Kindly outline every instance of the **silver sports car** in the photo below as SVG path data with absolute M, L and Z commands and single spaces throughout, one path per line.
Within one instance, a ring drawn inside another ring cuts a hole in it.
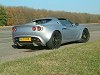
M 77 23 L 75 24 L 69 20 L 68 19 L 60 18 L 41 18 L 39 19 L 33 20 L 32 23 L 27 24 L 19 26 L 16 26 L 12 27 L 12 35 L 13 41 L 17 48 L 24 46 L 26 46 L 31 44 L 34 46 L 32 47 L 37 46 L 46 46 L 51 49 L 55 48 L 59 48 L 61 45 L 61 44 L 74 41 L 81 42 L 87 42 L 89 40 L 90 36 L 89 32 L 87 28 L 88 27 L 84 27 L 77 24 Z

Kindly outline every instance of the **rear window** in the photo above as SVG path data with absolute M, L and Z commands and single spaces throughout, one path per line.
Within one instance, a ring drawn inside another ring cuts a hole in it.
M 39 20 L 34 20 L 33 22 L 37 24 L 44 24 L 49 22 L 53 19 L 41 19 Z

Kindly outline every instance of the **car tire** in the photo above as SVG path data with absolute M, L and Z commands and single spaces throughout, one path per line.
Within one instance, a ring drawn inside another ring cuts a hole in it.
M 50 40 L 48 41 L 47 46 L 49 49 L 53 49 L 58 48 L 61 46 L 61 42 L 62 38 L 61 33 L 57 31 L 54 31 L 52 35 Z
M 88 41 L 90 37 L 90 33 L 89 33 L 88 29 L 84 29 L 82 34 L 81 39 L 79 42 L 82 43 L 84 43 Z

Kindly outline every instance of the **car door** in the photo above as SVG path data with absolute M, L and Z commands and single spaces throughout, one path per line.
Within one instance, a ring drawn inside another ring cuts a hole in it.
M 61 23 L 63 27 L 62 26 L 62 30 L 63 40 L 66 42 L 75 41 L 76 35 L 78 34 L 77 31 L 77 26 L 73 26 L 71 22 L 68 20 L 60 20 Z

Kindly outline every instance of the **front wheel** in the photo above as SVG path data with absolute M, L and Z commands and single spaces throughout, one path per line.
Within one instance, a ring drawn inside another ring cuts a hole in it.
M 82 35 L 81 39 L 82 40 L 78 41 L 84 43 L 88 41 L 90 37 L 90 33 L 89 33 L 88 29 L 84 29 Z
M 47 47 L 51 49 L 58 48 L 61 46 L 61 42 L 62 38 L 61 33 L 57 31 L 54 31 L 52 35 L 50 40 L 48 41 L 47 46 Z

